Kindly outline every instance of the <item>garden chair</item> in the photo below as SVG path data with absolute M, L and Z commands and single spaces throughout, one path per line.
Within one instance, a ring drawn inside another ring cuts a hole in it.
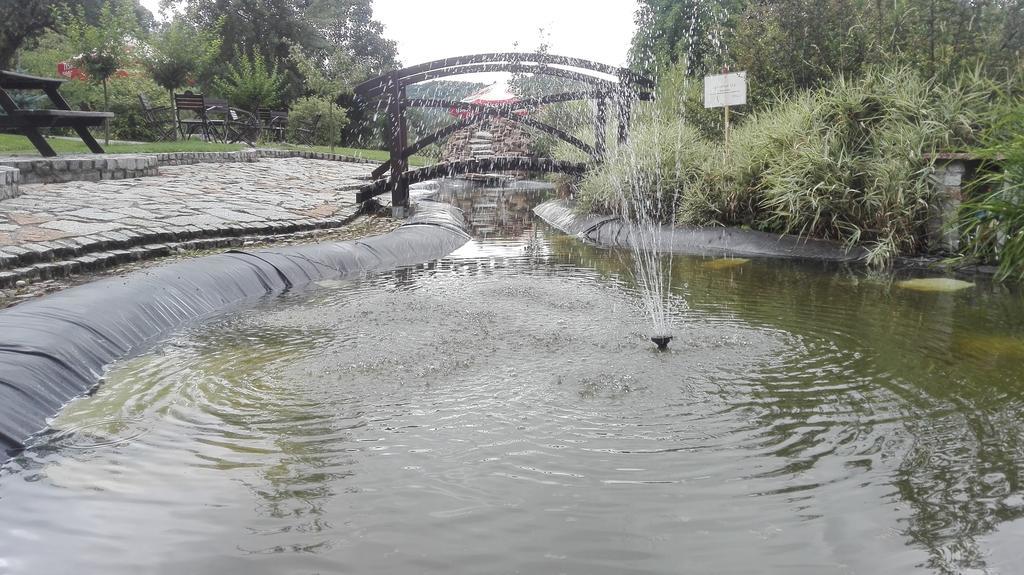
M 173 141 L 177 140 L 177 136 L 178 128 L 173 109 L 167 106 L 154 107 L 145 95 L 140 93 L 139 98 L 143 113 L 143 117 L 147 123 L 156 141 Z
M 317 131 L 321 118 L 321 114 L 316 114 L 313 118 L 300 123 L 296 126 L 295 133 L 296 138 L 299 144 L 311 147 L 314 145 Z
M 208 111 L 210 107 L 207 103 L 207 99 L 201 94 L 195 94 L 188 91 L 183 94 L 174 94 L 175 117 L 182 139 L 190 139 L 193 134 L 200 133 L 207 141 L 216 139 L 222 121 L 212 120 Z
M 229 107 L 224 110 L 223 138 L 225 143 L 229 143 L 244 142 L 250 146 L 255 148 L 255 143 L 260 140 L 261 132 L 261 125 L 258 117 L 251 113 L 245 110 Z
M 266 134 L 271 141 L 280 142 L 284 141 L 287 128 L 288 112 L 271 110 L 260 108 L 257 113 L 263 133 Z

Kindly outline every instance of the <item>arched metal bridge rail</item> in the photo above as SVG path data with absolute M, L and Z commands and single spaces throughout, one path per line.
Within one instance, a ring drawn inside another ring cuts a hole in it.
M 563 171 L 526 168 L 525 158 L 499 158 L 476 161 L 476 168 L 470 169 L 474 161 L 459 162 L 408 171 L 408 159 L 415 153 L 463 128 L 488 117 L 499 117 L 556 137 L 582 150 L 594 161 L 603 161 L 606 151 L 605 138 L 609 103 L 614 104 L 617 112 L 619 141 L 624 144 L 628 139 L 633 100 L 653 100 L 654 82 L 632 71 L 583 59 L 537 53 L 487 53 L 441 59 L 394 71 L 362 83 L 354 89 L 357 99 L 367 105 L 372 99 L 386 102 L 389 130 L 389 160 L 373 171 L 373 178 L 378 179 L 390 172 L 388 177 L 364 188 L 357 196 L 363 200 L 391 191 L 393 207 L 399 212 L 408 206 L 408 185 L 428 178 L 417 174 L 437 173 L 439 177 L 483 170 L 482 163 L 493 162 L 488 171 L 503 171 L 493 165 L 502 165 L 509 160 L 519 160 L 519 166 L 505 169 L 532 171 Z M 446 77 L 484 72 L 507 72 L 545 75 L 569 79 L 586 85 L 585 89 L 520 100 L 513 105 L 493 106 L 440 99 L 407 99 L 405 90 L 408 85 Z M 514 111 L 552 103 L 594 99 L 596 112 L 594 124 L 595 144 L 591 146 L 563 130 Z M 470 115 L 409 145 L 405 109 L 435 107 L 467 111 Z M 535 159 L 537 166 L 551 166 L 551 159 Z

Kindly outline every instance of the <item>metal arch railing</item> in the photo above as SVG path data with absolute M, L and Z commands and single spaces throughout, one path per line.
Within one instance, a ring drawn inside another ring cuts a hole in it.
M 605 140 L 608 101 L 616 103 L 619 143 L 625 143 L 628 139 L 633 100 L 654 100 L 654 82 L 630 70 L 583 59 L 539 53 L 485 53 L 441 59 L 397 70 L 359 84 L 353 89 L 358 102 L 367 103 L 375 98 L 386 101 L 389 130 L 389 161 L 372 172 L 375 179 L 390 171 L 387 181 L 374 183 L 360 197 L 372 192 L 372 197 L 390 189 L 393 207 L 400 209 L 407 207 L 409 178 L 403 176 L 408 170 L 408 159 L 415 153 L 449 135 L 486 117 L 501 117 L 554 136 L 582 150 L 597 162 L 604 158 L 606 146 Z M 408 99 L 404 91 L 407 86 L 435 79 L 459 75 L 492 72 L 505 72 L 547 75 L 573 80 L 586 85 L 587 89 L 522 99 L 513 105 L 494 106 L 438 99 Z M 557 127 L 514 113 L 519 109 L 546 104 L 591 99 L 596 102 L 595 128 L 595 146 L 590 146 Z M 405 110 L 413 107 L 442 107 L 468 111 L 472 114 L 409 145 Z
M 451 69 L 459 69 L 468 70 L 471 65 L 491 65 L 503 68 L 499 69 L 489 68 L 484 71 L 499 71 L 537 73 L 544 73 L 551 70 L 565 70 L 553 66 L 561 66 L 575 69 L 577 73 L 594 80 L 612 81 L 601 76 L 611 76 L 618 83 L 632 86 L 640 90 L 652 91 L 656 83 L 628 69 L 613 66 L 578 58 L 539 53 L 484 53 L 440 59 L 397 70 L 359 84 L 354 89 L 355 95 L 369 98 L 379 94 L 391 82 L 393 77 L 398 77 L 402 87 L 424 80 L 412 80 L 419 75 Z M 472 73 L 468 71 L 461 71 L 449 75 Z

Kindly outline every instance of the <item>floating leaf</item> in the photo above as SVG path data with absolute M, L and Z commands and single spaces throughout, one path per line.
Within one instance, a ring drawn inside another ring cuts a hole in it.
M 717 259 L 705 262 L 702 267 L 709 269 L 715 270 L 728 269 L 741 266 L 749 262 L 749 259 L 737 258 L 723 258 L 721 259 Z
M 927 292 L 954 292 L 972 287 L 976 284 L 960 280 L 949 278 L 917 278 L 900 282 L 897 285 L 901 288 Z

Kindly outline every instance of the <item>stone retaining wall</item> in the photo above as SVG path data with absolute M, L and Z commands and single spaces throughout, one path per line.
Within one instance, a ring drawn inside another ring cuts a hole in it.
M 6 166 L 0 166 L 0 200 L 16 197 L 19 195 L 19 186 L 20 172 L 18 169 Z
M 218 163 L 255 162 L 263 158 L 299 158 L 358 163 L 373 163 L 372 160 L 345 155 L 303 150 L 250 149 L 241 151 L 225 152 L 180 152 L 155 154 L 159 165 L 189 165 L 201 163 Z
M 51 158 L 0 158 L 0 165 L 12 168 L 20 171 L 20 184 L 53 183 L 63 183 L 73 181 L 95 181 L 109 179 L 126 179 L 157 175 L 158 162 L 156 157 L 151 155 L 76 155 Z
M 339 211 L 331 217 L 245 223 L 241 222 L 226 223 L 219 226 L 206 225 L 171 226 L 153 230 L 124 230 L 63 239 L 4 247 L 0 252 L 0 289 L 18 287 L 20 283 L 64 277 L 84 272 L 99 271 L 118 264 L 168 255 L 179 249 L 206 249 L 241 246 L 245 240 L 340 228 L 354 220 L 360 212 L 356 205 Z

